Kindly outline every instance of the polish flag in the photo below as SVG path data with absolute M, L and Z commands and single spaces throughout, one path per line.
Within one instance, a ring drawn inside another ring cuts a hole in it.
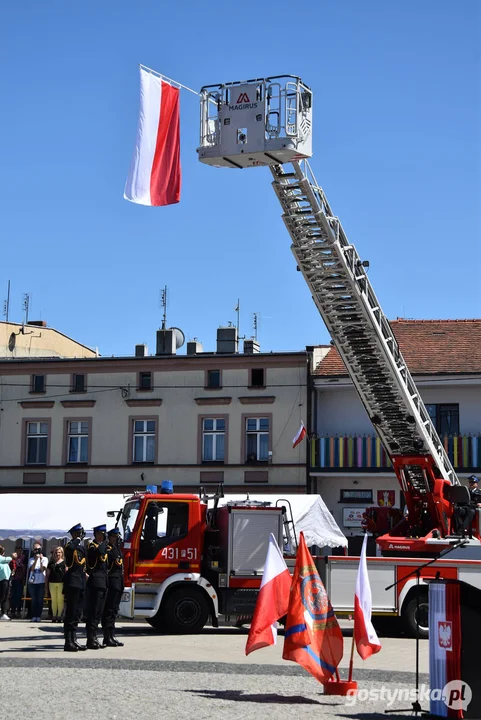
M 135 203 L 150 206 L 162 206 L 179 202 L 181 185 L 179 100 L 180 90 L 165 82 L 159 77 L 140 67 L 140 114 L 135 148 L 124 192 L 124 198 Z
M 365 533 L 360 559 L 356 584 L 354 610 L 354 637 L 358 653 L 363 660 L 380 651 L 381 647 L 378 637 L 371 621 L 372 607 L 372 597 L 370 584 L 367 569 L 366 553 L 367 545 L 367 535 Z
M 294 448 L 306 437 L 307 433 L 307 431 L 302 421 L 299 430 L 293 440 L 293 448 Z
M 245 650 L 246 655 L 258 649 L 276 644 L 277 634 L 277 621 L 287 614 L 291 584 L 291 576 L 275 538 L 271 532 L 265 565 L 264 572 L 248 637 Z

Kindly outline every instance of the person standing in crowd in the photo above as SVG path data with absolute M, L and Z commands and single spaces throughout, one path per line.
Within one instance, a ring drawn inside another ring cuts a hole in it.
M 51 598 L 52 614 L 52 623 L 61 622 L 61 617 L 63 612 L 64 604 L 63 585 L 66 569 L 63 547 L 59 546 L 52 552 L 52 558 L 49 563 L 47 569 L 46 581 L 47 591 Z
M 108 585 L 107 562 L 107 555 L 108 543 L 106 537 L 106 524 L 93 527 L 94 538 L 89 544 L 87 550 L 87 566 L 89 598 L 86 623 L 87 631 L 87 648 L 97 650 L 103 647 L 97 640 L 97 629 L 102 616 L 106 599 Z
M 43 556 L 41 544 L 35 541 L 32 551 L 32 556 L 29 561 L 28 566 L 28 588 L 31 599 L 31 613 L 33 622 L 40 622 L 43 611 L 45 592 L 45 580 L 48 563 L 47 558 Z
M 82 526 L 79 522 L 68 531 L 72 538 L 65 546 L 65 563 L 66 567 L 63 586 L 65 602 L 64 631 L 65 642 L 64 651 L 75 652 L 86 649 L 86 647 L 78 643 L 77 636 L 78 623 L 82 614 L 86 584 L 86 555 L 82 540 L 85 534 Z
M 109 647 L 122 646 L 125 645 L 116 639 L 115 634 L 115 623 L 124 587 L 123 566 L 122 552 L 120 546 L 121 539 L 119 527 L 116 527 L 108 532 L 107 564 L 108 572 L 108 587 L 105 605 L 102 617 L 103 641 L 105 646 Z
M 5 556 L 5 548 L 0 545 L 0 621 L 9 621 L 10 617 L 7 615 L 9 591 L 9 584 L 11 573 L 10 562 L 16 557 L 15 553 L 12 557 L 8 556 Z
M 10 582 L 10 618 L 21 618 L 22 614 L 22 599 L 25 586 L 26 574 L 26 556 L 21 544 L 17 543 L 15 547 L 15 552 L 12 556 L 12 560 L 10 566 L 12 572 Z

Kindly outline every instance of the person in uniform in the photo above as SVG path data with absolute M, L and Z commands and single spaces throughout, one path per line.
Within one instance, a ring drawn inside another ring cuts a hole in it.
M 119 527 L 116 527 L 108 532 L 108 544 L 107 554 L 108 576 L 108 588 L 106 601 L 102 618 L 103 639 L 104 645 L 108 647 L 123 646 L 123 643 L 117 640 L 115 636 L 115 623 L 124 587 L 124 573 L 122 552 L 120 546 L 121 539 Z
M 68 531 L 72 538 L 64 548 L 66 569 L 63 584 L 63 592 L 65 599 L 64 631 L 65 643 L 63 651 L 76 652 L 87 648 L 77 642 L 77 635 L 78 623 L 82 614 L 86 584 L 86 562 L 85 551 L 82 541 L 85 534 L 82 526 L 79 522 Z
M 107 562 L 107 553 L 108 543 L 106 537 L 106 524 L 93 527 L 94 539 L 88 544 L 87 555 L 88 591 L 89 595 L 86 621 L 87 633 L 87 648 L 97 650 L 103 647 L 97 640 L 97 629 L 102 616 L 106 599 L 108 585 Z
M 475 475 L 471 475 L 468 479 L 469 483 L 469 488 L 471 503 L 476 506 L 480 506 L 481 502 L 481 492 L 479 489 L 479 479 Z

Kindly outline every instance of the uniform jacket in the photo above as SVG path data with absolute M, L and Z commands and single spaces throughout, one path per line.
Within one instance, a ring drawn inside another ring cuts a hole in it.
M 89 588 L 96 589 L 107 589 L 108 585 L 107 555 L 108 543 L 106 539 L 100 544 L 93 540 L 88 544 L 87 553 L 87 572 L 89 576 L 88 583 Z
M 84 547 L 79 537 L 68 542 L 64 548 L 65 556 L 66 571 L 64 579 L 64 588 L 70 588 L 85 589 L 86 585 L 86 556 Z
M 109 588 L 117 590 L 123 591 L 124 587 L 124 573 L 122 552 L 119 547 L 109 545 L 107 551 L 108 578 L 109 582 Z

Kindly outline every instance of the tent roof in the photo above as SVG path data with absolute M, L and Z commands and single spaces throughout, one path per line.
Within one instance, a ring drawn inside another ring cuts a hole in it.
M 87 531 L 103 522 L 114 524 L 114 518 L 107 518 L 107 510 L 120 510 L 124 504 L 124 496 L 119 494 L 89 494 L 39 493 L 37 494 L 0 494 L 0 540 L 32 539 L 46 539 L 67 537 L 69 528 L 80 522 Z

